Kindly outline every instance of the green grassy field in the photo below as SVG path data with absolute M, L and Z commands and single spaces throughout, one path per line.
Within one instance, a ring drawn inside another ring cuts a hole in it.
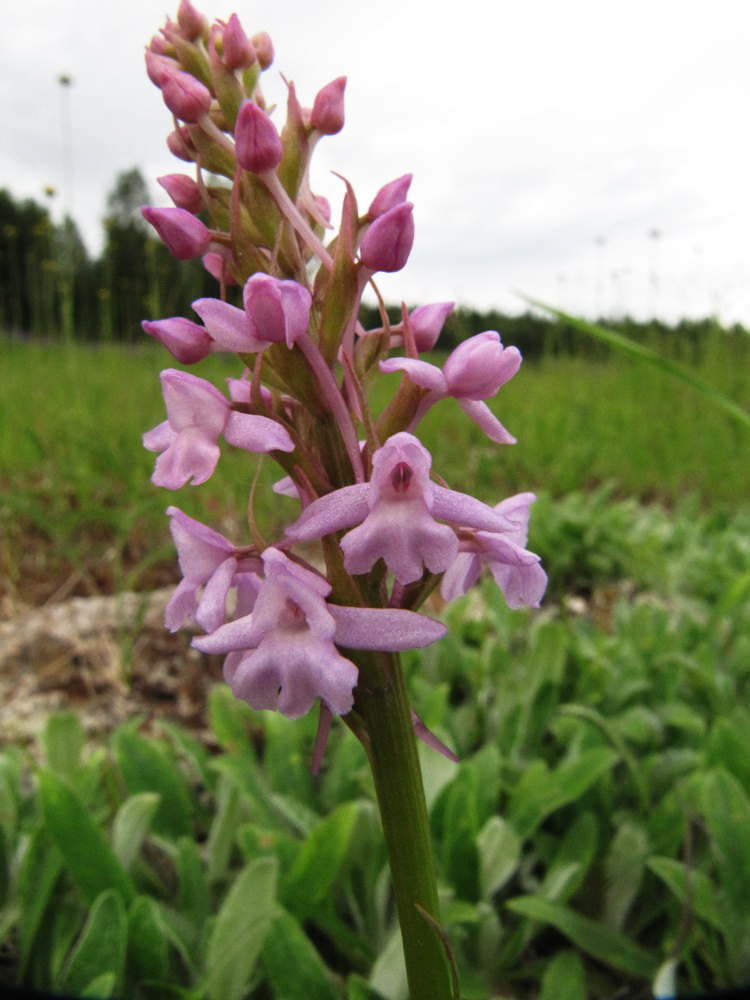
M 225 447 L 219 473 L 201 488 L 186 488 L 176 496 L 149 483 L 154 457 L 141 447 L 141 434 L 165 417 L 157 373 L 170 362 L 167 354 L 146 343 L 142 348 L 35 345 L 3 342 L 3 386 L 0 398 L 0 508 L 6 528 L 1 558 L 4 574 L 23 597 L 40 587 L 48 598 L 60 579 L 77 572 L 76 594 L 148 586 L 168 574 L 171 561 L 164 508 L 175 501 L 192 515 L 239 530 L 258 459 Z M 520 441 L 516 447 L 499 447 L 488 441 L 451 401 L 431 411 L 419 431 L 434 457 L 434 469 L 456 489 L 472 489 L 488 503 L 527 488 L 552 499 L 609 484 L 613 496 L 673 506 L 689 495 L 704 509 L 743 505 L 747 499 L 750 440 L 743 429 L 684 386 L 643 364 L 614 355 L 605 360 L 552 357 L 525 366 L 492 403 L 496 413 Z M 701 377 L 746 406 L 750 397 L 750 348 L 739 351 L 717 336 L 699 370 Z M 283 526 L 285 504 L 267 489 L 278 473 L 266 459 L 256 496 L 258 521 L 270 537 Z M 225 376 L 238 374 L 229 359 L 214 357 L 190 370 L 220 385 Z M 386 402 L 401 376 L 385 376 L 376 388 Z

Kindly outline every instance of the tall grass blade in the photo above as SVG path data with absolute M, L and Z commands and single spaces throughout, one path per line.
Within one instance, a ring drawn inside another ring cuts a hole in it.
M 552 315 L 562 322 L 631 356 L 652 364 L 666 373 L 688 385 L 706 400 L 722 410 L 750 431 L 750 412 L 672 360 L 661 355 L 652 349 L 618 332 L 570 315 L 529 296 L 520 295 L 527 303 Z

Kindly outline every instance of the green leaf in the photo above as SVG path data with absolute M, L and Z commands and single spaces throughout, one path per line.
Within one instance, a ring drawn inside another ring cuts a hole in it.
M 166 744 L 148 739 L 135 731 L 129 723 L 114 732 L 112 743 L 119 768 L 129 793 L 156 792 L 160 797 L 160 804 L 153 821 L 154 831 L 170 839 L 191 834 L 190 810 L 191 804 L 185 781 L 175 763 L 167 754 Z
M 626 820 L 617 830 L 612 840 L 605 860 L 604 873 L 605 890 L 604 911 L 602 919 L 604 925 L 615 930 L 621 930 L 629 910 L 637 896 L 642 879 L 649 847 L 648 840 L 642 828 Z
M 129 905 L 135 895 L 133 883 L 102 832 L 95 824 L 73 790 L 65 780 L 48 771 L 40 771 L 37 776 L 41 803 L 47 827 L 63 857 L 66 867 L 85 900 L 91 904 L 105 889 L 116 889 Z
M 620 933 L 603 927 L 600 923 L 580 915 L 562 904 L 537 896 L 530 895 L 512 899 L 506 904 L 509 909 L 531 919 L 553 926 L 568 938 L 578 948 L 604 964 L 632 975 L 648 980 L 654 975 L 658 961 L 649 953 Z
M 530 304 L 556 317 L 564 323 L 631 356 L 647 362 L 689 386 L 707 401 L 723 411 L 750 430 L 750 413 L 726 396 L 669 358 L 664 357 L 645 345 L 639 343 L 617 332 L 572 316 L 530 297 L 521 296 Z
M 191 923 L 198 941 L 210 912 L 210 897 L 208 885 L 199 849 L 191 838 L 181 838 L 177 845 L 178 849 L 176 863 L 179 881 L 179 912 Z
M 19 800 L 18 790 L 21 783 L 21 772 L 16 768 L 15 763 L 6 753 L 0 756 L 0 824 L 11 838 L 15 836 L 18 818 Z
M 289 913 L 280 909 L 272 922 L 265 939 L 261 959 L 273 996 L 282 997 L 286 1000 L 337 1000 L 339 993 L 327 968 L 298 921 Z
M 212 928 L 207 951 L 207 969 L 205 983 L 205 991 L 210 1000 L 243 1000 L 247 985 L 261 952 L 266 935 L 276 911 L 277 864 L 275 858 L 263 857 L 249 863 L 235 880 L 220 909 Z
M 195 772 L 198 778 L 205 786 L 213 791 L 216 783 L 216 773 L 210 768 L 211 755 L 199 740 L 188 733 L 179 725 L 172 723 L 167 720 L 159 720 L 159 728 L 165 731 Z
M 673 858 L 657 856 L 649 859 L 647 863 L 649 868 L 667 885 L 683 907 L 688 909 L 720 931 L 723 926 L 723 918 L 717 898 L 716 890 L 708 875 L 699 869 L 687 869 L 683 863 Z
M 25 973 L 44 917 L 53 895 L 54 889 L 63 867 L 63 859 L 61 854 L 50 840 L 49 832 L 43 827 L 36 830 L 32 835 L 21 865 L 18 884 L 18 898 L 21 916 L 19 923 L 19 948 L 20 952 L 19 981 L 25 981 Z
M 121 895 L 116 890 L 105 890 L 94 902 L 83 929 L 67 961 L 61 985 L 63 990 L 73 995 L 79 994 L 97 979 L 106 974 L 113 974 L 115 983 L 120 980 L 124 966 L 127 940 L 127 920 Z
M 115 817 L 112 833 L 112 843 L 114 851 L 126 870 L 130 870 L 132 864 L 140 850 L 154 815 L 160 803 L 159 795 L 152 792 L 144 792 L 129 797 L 120 807 Z
M 521 855 L 521 841 L 512 826 L 499 816 L 494 816 L 489 819 L 480 832 L 477 839 L 477 846 L 479 854 L 480 876 L 480 886 L 483 899 L 488 900 L 504 885 L 517 869 Z
M 722 768 L 705 775 L 702 785 L 704 812 L 712 837 L 720 885 L 737 917 L 747 916 L 750 893 L 750 800 L 737 779 Z
M 722 767 L 741 782 L 746 793 L 750 795 L 750 740 L 747 736 L 750 732 L 750 717 L 745 710 L 736 710 L 737 718 L 718 718 L 714 724 L 709 743 L 707 762 L 710 767 Z
M 476 803 L 475 784 L 470 774 L 462 769 L 445 794 L 443 821 L 442 860 L 445 877 L 459 898 L 476 902 L 479 894 L 479 857 L 477 845 L 478 823 Z
M 383 994 L 377 991 L 359 976 L 355 974 L 351 974 L 348 978 L 346 984 L 346 1000 L 386 1000 Z
M 4 827 L 0 824 L 0 908 L 5 906 L 8 901 L 8 898 L 11 881 L 10 873 L 12 858 L 12 854 L 9 843 L 9 838 Z
M 235 842 L 237 829 L 242 813 L 239 793 L 237 788 L 223 772 L 218 784 L 216 813 L 210 829 L 206 847 L 207 869 L 207 876 L 210 882 L 223 878 L 228 870 L 232 848 Z
M 56 773 L 72 780 L 78 768 L 85 740 L 85 733 L 77 713 L 67 711 L 55 713 L 49 716 L 41 736 L 41 741 L 46 762 L 49 768 Z
M 373 965 L 370 976 L 370 987 L 390 1000 L 408 1000 L 408 988 L 401 933 L 397 928 L 390 936 Z
M 507 816 L 521 838 L 525 839 L 533 833 L 546 817 L 558 809 L 577 800 L 608 771 L 612 768 L 618 759 L 618 755 L 609 749 L 600 747 L 585 751 L 571 761 L 563 762 L 551 773 L 542 760 L 535 761 L 525 772 L 512 793 Z
M 94 998 L 94 1000 L 106 1000 L 111 997 L 116 985 L 117 979 L 116 975 L 110 972 L 106 972 L 95 977 L 80 993 L 80 998 Z
M 584 965 L 578 952 L 570 950 L 558 953 L 548 964 L 543 975 L 539 1000 L 586 1000 L 587 995 L 585 981 Z
M 578 889 L 584 880 L 596 854 L 598 839 L 598 825 L 594 816 L 590 811 L 581 811 L 575 815 L 558 847 L 543 881 L 540 894 L 560 902 L 567 901 Z
M 359 810 L 359 803 L 343 803 L 336 808 L 315 827 L 305 841 L 292 867 L 283 882 L 282 897 L 285 905 L 301 919 L 314 915 L 314 911 L 327 896 L 331 885 L 338 876 L 350 846 L 352 834 L 356 826 Z
M 169 952 L 166 933 L 158 905 L 155 900 L 147 896 L 138 896 L 133 902 L 127 914 L 128 932 L 128 961 L 133 967 L 139 982 L 145 980 L 164 980 L 168 979 L 169 961 Z
M 223 685 L 218 685 L 210 691 L 208 711 L 211 728 L 220 746 L 230 754 L 241 754 L 255 760 L 256 756 L 249 738 L 253 716 L 252 712 L 245 703 L 235 698 L 230 689 Z

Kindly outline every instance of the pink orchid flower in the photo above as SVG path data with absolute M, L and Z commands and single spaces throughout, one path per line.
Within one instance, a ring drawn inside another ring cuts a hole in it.
M 306 714 L 319 697 L 331 713 L 343 715 L 351 711 L 358 672 L 355 664 L 340 654 L 336 646 L 358 649 L 398 651 L 426 646 L 445 635 L 445 626 L 423 615 L 399 609 L 377 609 L 346 607 L 326 602 L 332 587 L 322 576 L 290 559 L 272 546 L 263 552 L 265 579 L 261 582 L 252 612 L 220 627 L 213 634 L 193 639 L 193 646 L 206 653 L 227 653 L 223 672 L 235 695 L 257 709 L 277 709 L 291 719 Z
M 388 373 L 402 370 L 413 383 L 428 390 L 419 407 L 412 428 L 433 404 L 448 397 L 454 397 L 466 414 L 495 442 L 510 444 L 517 442 L 491 412 L 483 400 L 494 397 L 501 387 L 515 375 L 521 364 L 521 354 L 516 347 L 503 347 L 498 332 L 488 331 L 470 338 L 462 343 L 449 355 L 442 369 L 425 361 L 411 358 L 391 358 L 380 362 L 380 370 Z
M 237 548 L 222 535 L 173 506 L 166 509 L 171 519 L 170 529 L 177 551 L 183 579 L 176 589 L 165 610 L 165 625 L 173 632 L 194 620 L 207 631 L 213 631 L 225 622 L 227 599 L 231 588 L 236 590 L 235 615 L 249 614 L 254 605 L 260 583 L 258 574 L 262 569 L 261 560 L 252 550 Z
M 527 535 L 530 505 L 536 500 L 535 494 L 526 492 L 511 497 L 494 506 L 495 511 L 506 518 L 510 525 L 508 530 L 497 532 L 476 531 L 463 533 L 460 544 L 460 550 L 455 560 L 445 573 L 441 582 L 441 594 L 447 601 L 464 595 L 479 578 L 483 563 L 487 565 L 495 581 L 500 588 L 510 608 L 538 607 L 546 589 L 547 576 L 540 563 L 540 557 L 526 550 Z
M 400 584 L 408 584 L 420 578 L 425 566 L 432 573 L 442 573 L 455 560 L 459 546 L 454 529 L 438 522 L 436 518 L 458 525 L 493 531 L 509 530 L 510 525 L 505 517 L 474 498 L 438 485 L 430 480 L 431 456 L 418 439 L 408 432 L 401 432 L 389 438 L 373 456 L 373 468 L 370 482 L 345 487 L 313 501 L 287 531 L 288 537 L 297 540 L 309 540 L 347 528 L 353 528 L 341 540 L 345 567 L 350 574 L 367 573 L 381 557 Z
M 309 291 L 295 281 L 278 279 L 270 275 L 258 272 L 249 278 L 243 289 L 244 310 L 217 299 L 205 298 L 194 301 L 192 307 L 204 322 L 209 333 L 221 349 L 239 353 L 258 353 L 274 343 L 284 342 L 290 350 L 295 341 L 307 333 L 312 299 Z
M 284 427 L 270 418 L 233 411 L 224 395 L 207 381 L 182 371 L 167 369 L 161 373 L 162 388 L 168 419 L 143 435 L 143 445 L 148 450 L 161 453 L 156 461 L 152 482 L 169 489 L 178 489 L 191 480 L 195 486 L 204 482 L 212 475 L 220 455 L 218 440 L 221 435 L 229 443 L 251 452 L 294 451 L 294 443 Z

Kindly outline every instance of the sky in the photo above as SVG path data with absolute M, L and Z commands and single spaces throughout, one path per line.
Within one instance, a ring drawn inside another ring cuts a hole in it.
M 344 187 L 333 171 L 348 178 L 365 208 L 381 185 L 409 171 L 417 234 L 410 261 L 401 273 L 381 277 L 380 289 L 388 302 L 453 301 L 473 308 L 520 312 L 526 307 L 520 293 L 580 315 L 647 318 L 714 317 L 750 326 L 750 255 L 748 251 L 750 152 L 750 2 L 738 0 L 686 4 L 683 0 L 460 0 L 275 0 L 193 0 L 211 20 L 237 12 L 248 34 L 268 31 L 277 57 L 262 79 L 265 95 L 284 104 L 284 77 L 294 81 L 302 105 L 311 106 L 318 89 L 337 76 L 347 75 L 345 129 L 317 146 L 312 177 L 313 189 L 338 206 Z M 100 251 L 106 198 L 119 172 L 137 166 L 147 180 L 155 204 L 169 204 L 155 178 L 183 169 L 165 148 L 172 120 L 143 66 L 143 48 L 178 6 L 161 0 L 0 0 L 5 29 L 0 35 L 0 102 L 5 123 L 0 148 L 0 185 L 16 196 L 44 201 L 46 185 L 57 189 L 50 206 L 55 219 L 70 211 L 91 253 Z M 61 73 L 72 79 L 68 88 L 58 83 Z

